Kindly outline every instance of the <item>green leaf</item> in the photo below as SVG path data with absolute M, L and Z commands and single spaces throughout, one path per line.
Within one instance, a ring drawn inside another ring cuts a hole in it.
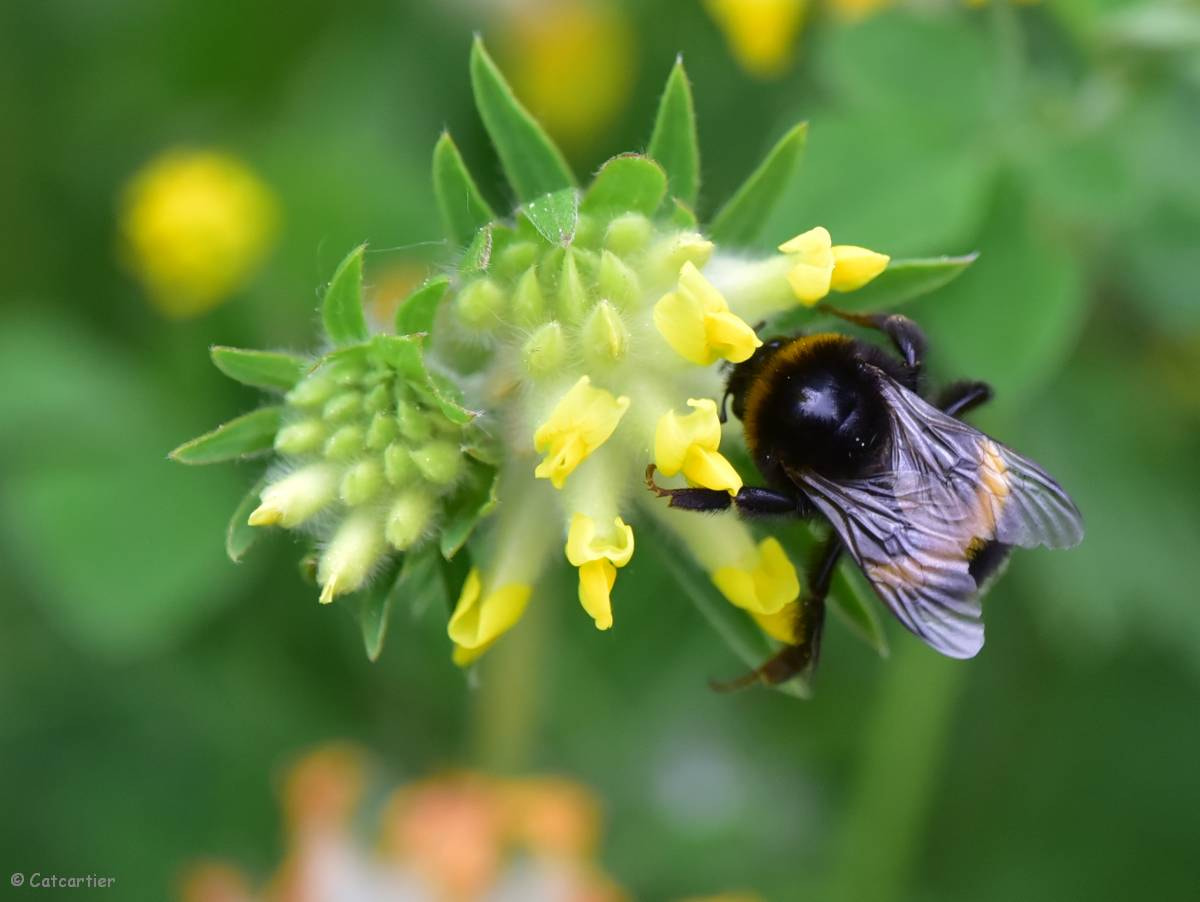
M 765 159 L 734 194 L 713 220 L 709 231 L 714 241 L 733 246 L 749 246 L 757 239 L 771 214 L 783 196 L 796 171 L 806 143 L 807 123 L 799 123 L 787 132 L 767 155 Z
M 460 273 L 468 274 L 487 270 L 490 263 L 493 246 L 493 224 L 486 225 L 478 231 L 465 252 L 459 264 Z
M 881 274 L 865 286 L 849 293 L 832 295 L 827 299 L 838 309 L 855 312 L 868 312 L 891 309 L 904 303 L 933 292 L 957 278 L 979 257 L 978 252 L 961 256 L 893 260 Z
M 356 594 L 354 609 L 361 628 L 365 648 L 368 659 L 373 662 L 377 660 L 382 650 L 386 635 L 391 607 L 402 569 L 401 557 L 396 556 L 374 582 L 365 589 Z
M 347 255 L 337 269 L 326 292 L 322 305 L 322 317 L 326 333 L 335 345 L 343 346 L 365 341 L 369 335 L 362 305 L 361 288 L 365 245 L 360 245 Z
M 698 220 L 693 210 L 684 202 L 678 198 L 674 198 L 668 218 L 669 222 L 676 227 L 684 230 L 695 231 L 698 227 Z
M 377 335 L 367 347 L 371 355 L 385 362 L 404 376 L 409 386 L 438 408 L 447 419 L 458 425 L 464 425 L 471 422 L 478 414 L 460 405 L 456 388 L 449 380 L 432 375 L 425 366 L 420 338 L 412 335 Z M 326 362 L 337 356 L 327 355 Z
M 601 168 L 586 192 L 581 204 L 582 211 L 589 214 L 605 214 L 612 215 L 632 211 L 651 216 L 660 208 L 667 189 L 667 176 L 661 165 L 649 157 L 636 154 L 625 154 L 609 159 Z
M 446 504 L 446 516 L 440 532 L 439 547 L 443 556 L 448 560 L 454 557 L 468 539 L 478 522 L 495 508 L 498 501 L 497 493 L 498 472 L 492 467 L 472 462 L 468 468 L 468 476 Z
M 889 657 L 890 649 L 878 610 L 879 600 L 860 570 L 850 561 L 842 560 L 834 572 L 829 599 L 832 610 L 856 635 L 868 644 L 882 657 Z
M 552 245 L 569 246 L 573 240 L 578 219 L 579 207 L 578 192 L 573 188 L 567 188 L 537 198 L 526 204 L 523 212 L 529 221 L 543 238 Z
M 664 554 L 659 557 L 669 573 L 723 641 L 748 668 L 755 669 L 771 657 L 777 650 L 749 615 L 732 605 L 716 588 L 684 555 Z M 771 687 L 793 697 L 806 699 L 811 697 L 811 688 L 803 677 L 797 676 L 787 682 Z M 663 547 L 670 547 L 671 540 L 660 527 L 655 527 L 659 541 L 666 543 Z
M 224 374 L 245 385 L 263 389 L 285 391 L 291 389 L 309 369 L 310 362 L 300 356 L 286 353 L 243 349 L 215 345 L 210 351 L 212 361 Z
M 428 280 L 409 295 L 398 308 L 395 318 L 395 330 L 400 335 L 431 332 L 438 305 L 449 286 L 451 280 L 445 276 L 437 276 Z
M 170 452 L 169 457 L 174 461 L 187 464 L 205 464 L 225 462 L 270 449 L 281 422 L 282 407 L 269 405 L 228 422 L 206 434 L 183 444 Z
M 242 499 L 233 513 L 227 527 L 225 547 L 229 558 L 236 563 L 240 562 L 248 550 L 266 532 L 261 528 L 249 526 L 248 517 L 260 504 L 260 493 L 266 484 L 265 477 L 258 480 Z
M 403 568 L 393 594 L 396 602 L 408 605 L 412 620 L 419 620 L 429 608 L 449 609 L 449 599 L 445 575 L 445 562 L 432 544 L 426 544 L 406 555 Z
M 465 164 L 457 147 L 448 132 L 443 132 L 435 146 L 432 165 L 434 189 L 447 237 L 456 244 L 462 246 L 469 242 L 480 228 L 497 217 L 482 195 Z
M 691 89 L 680 57 L 672 69 L 662 96 L 648 147 L 648 155 L 660 163 L 668 176 L 670 194 L 694 206 L 697 198 L 700 182 L 700 166 L 694 107 Z
M 481 38 L 476 37 L 472 48 L 470 62 L 471 79 L 477 108 L 502 164 L 509 181 L 520 199 L 525 202 L 575 185 L 575 180 L 561 153 L 537 122 L 519 102 L 486 50 Z

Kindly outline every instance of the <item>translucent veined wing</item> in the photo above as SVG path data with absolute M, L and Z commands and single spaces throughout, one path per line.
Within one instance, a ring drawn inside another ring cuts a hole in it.
M 790 471 L 789 475 L 828 519 L 876 591 L 905 627 L 943 654 L 959 658 L 974 657 L 984 642 L 980 593 L 1010 546 L 1070 547 L 1083 539 L 1081 514 L 1062 488 L 1038 465 L 968 425 L 948 416 L 877 370 L 880 386 L 891 413 L 892 433 L 887 465 L 879 472 L 862 479 L 832 480 L 810 471 Z

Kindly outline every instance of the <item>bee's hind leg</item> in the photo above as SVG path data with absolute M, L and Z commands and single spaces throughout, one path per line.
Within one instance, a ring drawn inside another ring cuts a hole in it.
M 742 689 L 758 683 L 777 685 L 801 674 L 813 672 L 818 663 L 826 609 L 826 600 L 835 568 L 843 549 L 840 539 L 835 535 L 830 535 L 816 556 L 816 564 L 809 576 L 807 594 L 801 596 L 794 628 L 794 643 L 787 645 L 756 669 L 734 680 L 722 682 L 710 680 L 710 686 L 714 691 L 727 692 Z
M 959 381 L 947 385 L 935 399 L 934 405 L 949 416 L 960 418 L 967 413 L 991 400 L 994 393 L 990 385 L 981 381 Z

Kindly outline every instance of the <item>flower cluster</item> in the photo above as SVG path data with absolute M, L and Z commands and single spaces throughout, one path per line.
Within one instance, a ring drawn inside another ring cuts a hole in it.
M 321 602 L 356 592 L 369 650 L 377 654 L 391 599 L 442 593 L 451 608 L 447 629 L 460 665 L 475 660 L 520 619 L 548 568 L 563 561 L 576 571 L 580 607 L 601 631 L 619 622 L 620 573 L 646 541 L 681 545 L 708 576 L 706 585 L 775 640 L 790 641 L 801 577 L 778 539 L 759 537 L 733 514 L 701 517 L 670 509 L 644 488 L 644 472 L 652 462 L 664 478 L 735 495 L 742 486 L 740 431 L 718 415 L 727 365 L 747 360 L 762 343 L 753 324 L 801 316 L 830 292 L 854 292 L 872 283 L 856 309 L 886 301 L 889 271 L 909 295 L 948 280 L 964 261 L 897 261 L 858 246 L 835 245 L 827 229 L 815 226 L 764 254 L 747 251 L 799 158 L 806 134 L 803 124 L 789 131 L 740 190 L 703 229 L 691 209 L 699 186 L 691 90 L 680 63 L 670 76 L 647 152 L 613 157 L 583 189 L 477 42 L 470 63 L 479 110 L 521 203 L 509 218 L 495 215 L 447 134 L 434 149 L 434 182 L 449 239 L 464 249 L 451 274 L 435 277 L 412 293 L 396 313 L 395 334 L 370 334 L 361 305 L 362 248 L 348 256 L 329 285 L 322 312 L 330 352 L 310 358 L 217 348 L 213 359 L 229 376 L 284 395 L 279 405 L 262 409 L 177 449 L 177 460 L 208 462 L 266 450 L 275 456 L 265 478 L 230 524 L 230 554 L 238 557 L 262 526 L 301 530 L 312 538 Z

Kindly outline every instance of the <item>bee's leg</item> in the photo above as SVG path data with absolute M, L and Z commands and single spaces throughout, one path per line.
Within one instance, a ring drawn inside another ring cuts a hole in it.
M 915 322 L 905 316 L 896 314 L 861 314 L 844 311 L 822 304 L 820 310 L 861 326 L 883 332 L 889 338 L 915 379 L 921 370 L 927 345 L 927 340 L 923 332 Z
M 988 384 L 981 381 L 961 381 L 945 386 L 933 404 L 949 416 L 960 418 L 970 411 L 991 400 L 993 396 L 993 390 Z
M 826 600 L 835 568 L 843 549 L 840 539 L 832 534 L 818 552 L 815 566 L 809 576 L 807 594 L 801 596 L 796 620 L 794 644 L 787 645 L 757 669 L 734 680 L 726 682 L 709 682 L 714 691 L 726 692 L 741 689 L 757 683 L 776 685 L 784 682 L 799 674 L 815 669 L 818 662 L 825 618 Z
M 711 512 L 728 510 L 732 505 L 740 515 L 748 517 L 779 516 L 796 516 L 805 518 L 815 516 L 815 508 L 804 498 L 767 488 L 747 486 L 740 488 L 736 495 L 730 495 L 727 491 L 702 488 L 667 489 L 659 486 L 653 478 L 657 468 L 653 463 L 646 468 L 645 479 L 647 487 L 659 497 L 668 498 L 670 507 L 694 511 Z

